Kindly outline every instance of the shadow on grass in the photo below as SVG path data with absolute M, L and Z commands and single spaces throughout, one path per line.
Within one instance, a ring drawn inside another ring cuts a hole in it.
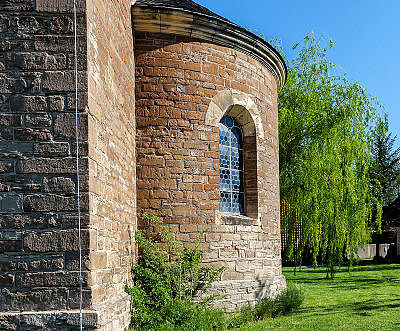
M 392 277 L 385 277 L 381 278 L 377 278 L 361 279 L 354 278 L 346 280 L 342 279 L 338 282 L 330 285 L 329 288 L 334 289 L 358 290 L 366 289 L 378 286 L 400 286 L 400 279 Z
M 361 266 L 355 265 L 350 268 L 350 272 L 355 272 L 378 271 L 387 271 L 387 270 L 391 271 L 400 270 L 400 265 L 398 264 L 386 264 L 382 265 L 376 264 L 369 264 L 371 265 L 367 265 Z M 313 274 L 326 274 L 328 270 L 324 267 L 319 267 L 315 269 L 312 267 L 300 267 L 302 268 L 297 268 L 297 273 L 308 272 L 306 273 Z M 345 266 L 337 267 L 336 274 L 339 274 L 348 273 L 349 269 Z M 291 270 L 291 268 L 288 269 Z
M 391 300 L 387 303 L 383 303 L 378 300 L 368 300 L 361 302 L 356 302 L 352 303 L 344 304 L 331 305 L 326 307 L 306 307 L 299 309 L 298 313 L 303 313 L 308 314 L 314 316 L 321 316 L 328 315 L 336 313 L 338 314 L 343 313 L 351 313 L 362 316 L 368 316 L 372 315 L 376 311 L 381 310 L 400 309 L 400 298 L 398 299 Z

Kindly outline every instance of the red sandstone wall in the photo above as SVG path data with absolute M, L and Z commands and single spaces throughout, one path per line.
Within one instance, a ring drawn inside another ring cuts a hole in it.
M 123 1 L 88 1 L 87 15 L 88 27 L 88 87 L 89 139 L 89 184 L 90 198 L 89 203 L 91 228 L 96 234 L 96 241 L 91 245 L 90 264 L 92 280 L 93 308 L 99 312 L 100 324 L 106 329 L 110 328 L 121 329 L 130 322 L 130 309 L 129 298 L 124 292 L 124 287 L 130 280 L 130 269 L 135 260 L 135 251 L 134 238 L 136 226 L 136 188 L 134 86 L 134 62 L 132 33 L 130 13 L 131 1 Z
M 276 82 L 267 69 L 250 57 L 233 50 L 172 35 L 137 32 L 136 37 L 137 47 L 135 52 L 136 62 L 137 179 L 138 195 L 138 212 L 146 211 L 162 217 L 178 235 L 179 240 L 192 243 L 201 231 L 207 230 L 206 241 L 201 247 L 204 251 L 206 260 L 213 264 L 224 265 L 229 269 L 224 273 L 222 280 L 249 282 L 246 286 L 233 290 L 228 283 L 220 284 L 221 292 L 230 294 L 232 303 L 253 301 L 261 294 L 262 288 L 248 291 L 249 286 L 258 287 L 254 282 L 275 279 L 271 295 L 281 288 L 284 281 L 281 275 L 279 211 L 278 115 Z M 216 222 L 219 206 L 219 163 L 218 128 L 205 125 L 205 116 L 211 100 L 218 92 L 227 89 L 234 89 L 250 96 L 258 107 L 264 132 L 264 138 L 257 136 L 258 166 L 259 214 L 261 218 L 261 225 L 243 222 L 236 225 L 229 222 Z

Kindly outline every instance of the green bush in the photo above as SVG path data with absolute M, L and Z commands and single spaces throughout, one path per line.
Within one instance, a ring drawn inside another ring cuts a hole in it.
M 293 311 L 299 309 L 302 304 L 305 298 L 305 292 L 303 287 L 297 284 L 288 283 L 287 287 L 279 297 L 280 307 L 282 314 L 285 314 Z
M 299 308 L 305 299 L 305 293 L 303 288 L 296 284 L 288 284 L 287 288 L 276 298 L 269 298 L 267 297 L 259 301 L 254 308 L 249 305 L 241 308 L 238 313 L 234 314 L 228 323 L 228 328 L 238 328 L 248 323 L 266 319 L 269 318 L 274 318 L 291 312 Z
M 285 314 L 299 308 L 304 299 L 304 291 L 299 285 L 289 284 L 285 291 L 275 299 L 266 298 L 258 302 L 254 308 L 249 305 L 242 308 L 236 313 L 229 316 L 220 310 L 212 308 L 210 305 L 218 296 L 207 296 L 200 302 L 195 300 L 209 288 L 213 282 L 219 278 L 225 268 L 217 268 L 202 265 L 202 253 L 197 247 L 193 249 L 185 248 L 181 242 L 176 240 L 174 235 L 167 226 L 163 226 L 158 218 L 144 213 L 142 219 L 160 230 L 157 240 L 149 238 L 137 231 L 136 238 L 139 249 L 139 255 L 138 264 L 132 268 L 133 287 L 126 286 L 125 290 L 132 298 L 133 309 L 131 321 L 131 326 L 136 330 L 173 330 L 177 331 L 214 330 L 223 330 L 240 327 L 248 323 Z
M 244 325 L 252 322 L 256 320 L 255 313 L 255 308 L 249 305 L 244 305 L 246 306 L 241 307 L 239 311 L 235 313 L 232 314 L 228 322 L 228 327 L 229 329 L 234 328 L 239 328 Z
M 210 308 L 209 304 L 217 297 L 208 296 L 198 303 L 194 303 L 194 298 L 206 291 L 214 281 L 218 280 L 224 268 L 217 269 L 211 266 L 202 266 L 202 253 L 197 247 L 193 249 L 187 248 L 180 242 L 176 240 L 174 235 L 167 226 L 163 226 L 158 218 L 144 213 L 142 219 L 159 229 L 159 237 L 157 241 L 149 238 L 137 231 L 136 238 L 139 249 L 139 257 L 138 264 L 132 268 L 133 287 L 126 286 L 125 290 L 132 298 L 133 309 L 131 324 L 135 329 L 143 329 L 147 330 L 161 327 L 168 328 L 174 327 L 178 329 L 182 327 L 186 330 L 195 330 L 220 328 L 219 324 L 224 320 L 222 312 L 218 312 Z

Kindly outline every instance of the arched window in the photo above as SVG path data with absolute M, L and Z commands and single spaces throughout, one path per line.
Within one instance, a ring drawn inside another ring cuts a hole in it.
M 219 150 L 220 172 L 220 212 L 227 212 L 244 214 L 244 178 L 243 155 L 243 135 L 241 125 L 235 120 L 228 116 L 224 116 L 221 120 L 219 126 Z

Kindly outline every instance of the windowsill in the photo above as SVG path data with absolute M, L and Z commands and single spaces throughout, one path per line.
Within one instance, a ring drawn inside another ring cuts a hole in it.
M 216 223 L 220 225 L 237 225 L 252 226 L 256 226 L 260 225 L 260 222 L 258 218 L 255 218 L 244 215 L 232 213 L 222 212 L 217 212 Z

